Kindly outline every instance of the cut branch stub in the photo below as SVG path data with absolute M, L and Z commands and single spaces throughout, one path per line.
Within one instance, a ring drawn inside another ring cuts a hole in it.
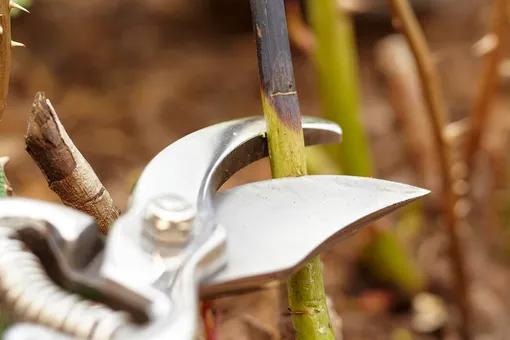
M 98 224 L 102 232 L 106 235 L 109 227 L 119 215 L 120 211 L 115 206 L 111 197 L 89 164 L 73 143 L 66 132 L 49 100 L 40 92 L 35 97 L 29 119 L 25 140 L 27 151 L 39 167 L 48 182 L 50 189 L 58 195 L 64 204 L 84 212 L 96 218 Z

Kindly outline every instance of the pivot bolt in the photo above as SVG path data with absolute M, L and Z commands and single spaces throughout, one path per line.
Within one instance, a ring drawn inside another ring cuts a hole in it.
M 150 239 L 159 244 L 164 244 L 172 246 L 178 246 L 186 244 L 190 237 L 192 225 L 196 215 L 196 211 L 194 207 L 182 197 L 175 195 L 165 195 L 154 199 L 149 203 L 145 211 L 144 222 L 144 232 Z

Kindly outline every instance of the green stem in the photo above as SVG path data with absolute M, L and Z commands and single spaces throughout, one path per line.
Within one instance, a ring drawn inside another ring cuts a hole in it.
M 337 0 L 309 0 L 306 7 L 308 19 L 315 37 L 315 45 L 311 53 L 317 72 L 320 99 L 325 118 L 333 121 L 340 125 L 344 131 L 343 140 L 340 145 L 328 146 L 327 150 L 335 162 L 339 164 L 346 175 L 369 177 L 374 176 L 375 172 L 367 137 L 360 119 L 360 102 L 357 57 L 354 34 L 351 20 L 348 14 L 341 10 Z M 375 273 L 381 273 L 380 279 L 389 280 L 408 295 L 412 295 L 422 290 L 425 285 L 424 277 L 418 267 L 406 252 L 392 231 L 376 228 L 375 224 L 370 228 L 371 233 L 362 260 Z M 309 169 L 317 174 L 317 164 Z
M 273 177 L 302 176 L 307 174 L 304 141 L 297 93 L 296 91 L 283 0 L 251 0 L 251 5 L 254 31 L 256 39 L 263 110 L 267 123 L 267 134 L 271 167 Z M 287 284 L 289 303 L 289 309 L 297 339 L 334 339 L 325 296 L 320 258 L 317 257 L 291 276 Z
M 334 159 L 339 159 L 345 174 L 368 177 L 373 175 L 373 166 L 366 135 L 358 115 L 360 111 L 360 102 L 356 48 L 351 21 L 347 13 L 340 10 L 337 0 L 312 0 L 307 2 L 307 12 L 309 21 L 316 38 L 316 44 L 312 56 L 317 71 L 319 92 L 325 118 L 332 120 L 341 126 L 344 131 L 343 142 L 334 148 L 327 148 L 335 152 Z

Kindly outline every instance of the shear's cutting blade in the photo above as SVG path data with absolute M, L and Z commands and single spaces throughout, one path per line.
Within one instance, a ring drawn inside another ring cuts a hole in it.
M 274 279 L 282 279 L 298 267 L 335 243 L 355 232 L 369 223 L 401 206 L 429 193 L 429 191 L 408 185 L 376 179 L 345 176 L 320 175 L 295 178 L 288 178 L 252 183 L 217 193 L 214 201 L 217 212 L 217 219 L 227 230 L 228 263 L 225 269 L 202 285 L 202 296 L 210 296 L 255 289 Z

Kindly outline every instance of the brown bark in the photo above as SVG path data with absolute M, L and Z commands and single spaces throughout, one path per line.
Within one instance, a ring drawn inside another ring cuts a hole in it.
M 9 86 L 9 80 L 11 64 L 11 52 L 12 48 L 11 43 L 11 35 L 10 10 L 9 1 L 4 0 L 0 2 L 0 119 L 1 119 L 6 106 L 6 104 Z
M 102 233 L 106 234 L 110 226 L 121 212 L 115 206 L 111 197 L 89 164 L 73 143 L 62 125 L 51 103 L 41 91 L 35 97 L 29 119 L 25 140 L 27 151 L 39 167 L 48 182 L 50 189 L 56 193 L 65 205 L 87 213 L 95 218 Z

